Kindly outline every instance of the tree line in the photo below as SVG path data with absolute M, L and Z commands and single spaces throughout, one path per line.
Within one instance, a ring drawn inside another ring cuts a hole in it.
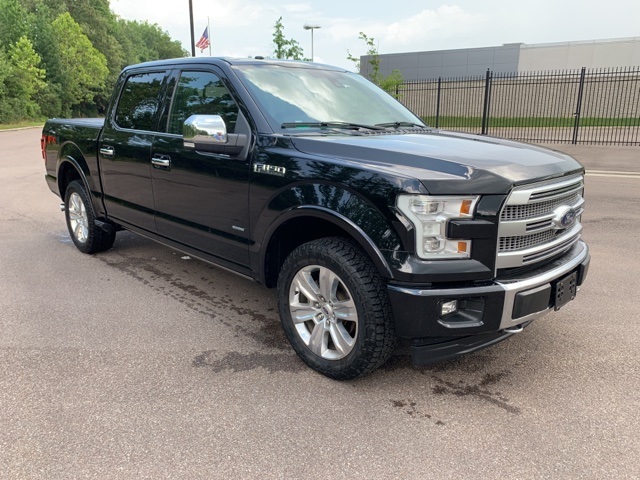
M 106 107 L 119 74 L 125 66 L 147 61 L 188 56 L 188 52 L 156 24 L 121 19 L 111 11 L 109 0 L 0 0 L 0 123 L 12 123 L 45 117 L 98 116 Z M 274 26 L 274 58 L 305 60 L 303 50 L 297 41 L 284 37 L 284 27 L 281 16 Z M 402 77 L 395 74 L 385 78 L 378 73 L 379 61 L 374 39 L 361 32 L 359 38 L 365 42 L 371 65 L 370 79 L 388 91 L 393 92 L 395 86 L 402 82 Z M 348 58 L 359 67 L 359 59 L 348 52 Z
M 106 107 L 116 80 L 121 70 L 127 65 L 153 60 L 186 56 L 188 52 L 156 24 L 121 19 L 111 11 L 109 0 L 0 0 L 0 124 L 45 117 L 95 116 Z

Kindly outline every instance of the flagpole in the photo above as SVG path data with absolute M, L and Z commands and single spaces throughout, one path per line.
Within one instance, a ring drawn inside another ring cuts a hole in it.
M 207 18 L 208 22 L 207 26 L 207 30 L 209 38 L 209 54 L 210 58 L 212 56 L 211 51 L 211 36 L 210 21 L 210 17 L 208 16 Z
M 195 41 L 194 34 L 195 36 L 193 18 L 193 13 L 192 0 L 189 0 L 189 14 L 190 22 L 191 44 L 191 49 L 192 57 L 196 57 L 195 48 Z

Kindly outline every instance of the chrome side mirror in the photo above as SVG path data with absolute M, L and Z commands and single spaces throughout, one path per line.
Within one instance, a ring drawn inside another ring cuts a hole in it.
M 183 143 L 185 148 L 192 148 L 196 150 L 231 155 L 236 155 L 240 153 L 247 144 L 247 136 L 242 134 L 228 134 L 225 122 L 220 115 L 192 115 L 183 123 Z
M 227 141 L 227 131 L 225 123 L 221 116 L 217 115 L 192 115 L 183 123 L 183 137 L 185 145 L 190 144 L 225 144 Z

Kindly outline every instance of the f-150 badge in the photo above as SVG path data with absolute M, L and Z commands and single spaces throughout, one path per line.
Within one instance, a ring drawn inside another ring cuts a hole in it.
M 286 172 L 286 168 L 284 167 L 266 164 L 260 163 L 256 163 L 253 168 L 254 172 L 280 176 L 284 176 Z

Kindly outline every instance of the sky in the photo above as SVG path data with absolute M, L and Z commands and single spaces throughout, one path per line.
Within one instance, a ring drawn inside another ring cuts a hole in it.
M 636 0 L 474 0 L 445 1 L 405 0 L 396 3 L 389 0 L 317 0 L 282 2 L 271 0 L 192 0 L 196 43 L 210 20 L 212 55 L 233 57 L 272 56 L 274 24 L 282 16 L 285 37 L 297 40 L 307 56 L 311 58 L 311 32 L 302 28 L 306 23 L 322 27 L 314 31 L 314 61 L 354 70 L 354 64 L 347 59 L 347 50 L 356 56 L 365 55 L 367 47 L 358 37 L 360 31 L 374 38 L 380 54 L 494 46 L 510 43 L 532 44 L 628 37 L 640 37 L 640 1 Z M 187 51 L 191 51 L 188 0 L 111 0 L 111 9 L 122 18 L 155 23 L 181 43 Z M 207 49 L 203 54 L 196 48 L 197 56 L 209 55 Z

